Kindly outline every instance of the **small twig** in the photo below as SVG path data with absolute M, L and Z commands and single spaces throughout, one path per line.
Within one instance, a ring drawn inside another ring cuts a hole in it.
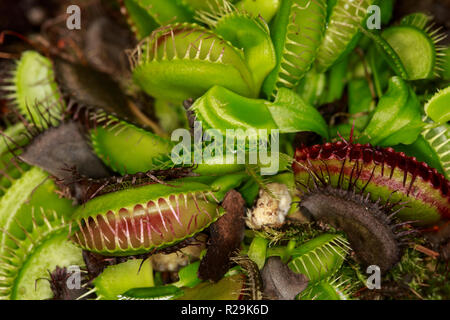
M 5 59 L 18 59 L 20 58 L 20 54 L 8 53 L 4 52 L 0 52 L 0 58 Z
M 167 136 L 164 132 L 159 126 L 159 125 L 145 115 L 132 101 L 128 101 L 128 105 L 130 109 L 142 124 L 149 126 L 156 134 L 162 137 L 166 137 Z
M 410 291 L 420 299 L 423 300 L 425 300 L 418 292 L 413 289 L 414 288 L 409 287 Z
M 438 258 L 441 255 L 437 252 L 432 250 L 421 245 L 416 245 L 412 248 L 417 251 L 425 254 L 428 256 L 433 258 L 434 259 Z

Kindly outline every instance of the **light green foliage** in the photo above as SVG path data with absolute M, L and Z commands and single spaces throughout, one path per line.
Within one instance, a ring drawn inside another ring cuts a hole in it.
M 367 126 L 362 134 L 362 143 L 370 141 L 371 144 L 381 146 L 392 146 L 400 143 L 407 144 L 413 143 L 417 138 L 421 132 L 424 126 L 421 116 L 421 106 L 419 100 L 414 92 L 405 81 L 398 77 L 392 77 L 389 83 L 389 88 L 385 95 L 380 100 Z
M 2 88 L 10 92 L 8 97 L 12 99 L 19 112 L 30 122 L 41 128 L 46 128 L 49 121 L 52 124 L 56 124 L 60 118 L 65 106 L 61 98 L 58 87 L 55 81 L 52 63 L 50 60 L 35 51 L 25 51 L 18 62 L 16 67 L 12 72 L 11 78 L 7 81 L 7 85 Z
M 316 61 L 316 66 L 319 72 L 324 72 L 339 59 L 344 52 L 352 45 L 352 42 L 358 34 L 360 28 L 367 15 L 367 9 L 375 1 L 369 0 L 359 0 L 355 1 L 351 0 L 337 0 L 335 5 L 332 7 L 327 28 L 325 34 L 323 41 L 320 46 Z
M 97 126 L 90 131 L 90 141 L 95 152 L 103 161 L 107 165 L 120 174 L 133 174 L 141 172 L 146 172 L 156 167 L 167 159 L 173 146 L 171 142 L 143 129 L 137 127 L 133 125 L 117 119 L 111 116 L 108 121 L 109 125 L 101 126 Z
M 275 98 L 277 92 L 280 87 L 294 88 L 309 70 L 315 58 L 324 33 L 326 21 L 326 1 L 322 0 L 283 0 L 279 10 L 271 26 L 272 38 L 277 56 L 277 64 L 275 68 L 267 78 L 263 86 L 263 91 L 267 97 L 271 99 Z
M 68 239 L 69 228 L 63 217 L 54 212 L 50 214 L 37 212 L 28 218 L 31 222 L 31 226 L 23 230 L 23 236 L 14 240 L 16 246 L 6 245 L 3 246 L 4 255 L 0 259 L 0 271 L 2 274 L 0 281 L 0 298 L 15 300 L 43 300 L 52 298 L 53 296 L 50 285 L 47 281 L 40 279 L 47 279 L 51 271 L 55 270 L 56 266 L 62 267 L 77 266 L 83 266 L 83 262 L 81 249 L 79 248 Z M 23 228 L 25 227 L 17 222 L 15 222 Z
M 327 125 L 318 111 L 313 107 L 308 105 L 296 94 L 291 90 L 283 88 L 279 90 L 276 100 L 272 102 L 265 100 L 249 99 L 238 95 L 222 87 L 214 87 L 202 97 L 195 102 L 192 108 L 199 121 L 203 121 L 203 126 L 207 128 L 213 128 L 225 134 L 227 129 L 231 128 L 244 130 L 251 129 L 279 129 L 281 133 L 304 131 L 313 131 L 325 137 L 328 137 Z
M 450 86 L 445 89 L 438 92 L 426 103 L 425 108 L 425 112 L 430 119 L 437 123 L 442 124 L 447 123 L 450 119 Z
M 303 244 L 291 251 L 292 258 L 288 265 L 294 272 L 306 275 L 310 283 L 326 279 L 330 277 L 336 273 L 342 265 L 349 248 L 348 245 L 347 240 L 340 235 L 330 234 L 323 234 Z
M 189 98 L 198 98 L 214 85 L 220 85 L 245 96 L 253 97 L 257 96 L 257 89 L 250 71 L 243 56 L 242 52 L 212 32 L 195 24 L 175 24 L 163 28 L 155 32 L 141 43 L 135 51 L 133 57 L 134 64 L 133 69 L 133 77 L 136 83 L 150 95 L 171 102 L 178 103 Z
M 131 289 L 138 288 L 151 287 L 154 285 L 153 272 L 151 262 L 151 260 L 142 261 L 140 258 L 135 260 L 129 260 L 126 262 L 116 265 L 107 267 L 93 282 L 94 288 L 93 292 L 95 292 L 98 298 L 102 300 L 116 300 L 118 297 Z
M 281 0 L 240 0 L 235 6 L 240 10 L 246 11 L 256 17 L 261 16 L 268 24 L 278 11 L 280 6 Z
M 236 47 L 243 50 L 246 62 L 253 76 L 256 87 L 258 91 L 267 75 L 272 71 L 276 63 L 276 57 L 274 47 L 270 35 L 270 30 L 266 23 L 261 19 L 257 17 L 253 18 L 245 14 L 237 12 L 231 12 L 220 17 L 216 22 L 211 22 L 214 27 L 215 33 L 222 37 Z

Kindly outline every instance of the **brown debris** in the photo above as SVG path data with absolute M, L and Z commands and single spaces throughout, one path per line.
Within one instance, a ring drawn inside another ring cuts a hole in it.
M 206 254 L 201 262 L 198 273 L 200 279 L 216 282 L 220 280 L 228 270 L 230 266 L 230 258 L 239 248 L 244 235 L 245 225 L 244 217 L 245 213 L 245 202 L 240 193 L 234 190 L 230 190 L 226 195 L 221 206 L 226 210 L 226 214 L 221 217 L 218 221 L 211 225 L 210 230 L 210 244 Z
M 264 285 L 264 295 L 272 300 L 294 300 L 296 296 L 304 290 L 305 290 L 308 284 L 308 278 L 304 275 L 293 272 L 287 265 L 283 263 L 279 257 L 270 257 L 267 261 L 261 273 Z

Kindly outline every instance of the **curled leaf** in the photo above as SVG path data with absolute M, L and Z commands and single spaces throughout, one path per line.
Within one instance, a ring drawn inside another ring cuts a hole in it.
M 281 133 L 290 133 L 306 131 L 312 131 L 326 138 L 328 137 L 328 126 L 320 113 L 313 107 L 304 102 L 304 101 L 301 97 L 291 90 L 286 88 L 280 88 L 274 102 L 267 105 L 270 112 Z
M 237 9 L 243 10 L 251 14 L 256 17 L 257 16 L 261 16 L 265 21 L 270 22 L 279 9 L 281 0 L 242 0 L 236 4 Z
M 443 124 L 450 121 L 450 86 L 445 89 L 435 94 L 428 102 L 425 106 L 425 112 L 428 116 L 430 118 L 436 123 Z
M 261 273 L 264 285 L 264 294 L 271 299 L 278 300 L 294 300 L 296 296 L 304 290 L 305 290 L 308 284 L 308 278 L 304 275 L 293 272 L 287 265 L 283 263 L 279 257 L 270 257 L 267 262 Z
M 136 48 L 131 57 L 133 64 L 133 77 L 135 82 L 148 94 L 154 97 L 177 103 L 190 98 L 198 98 L 214 85 L 220 85 L 244 96 L 255 97 L 258 91 L 256 87 L 251 73 L 240 50 L 211 31 L 198 25 L 185 23 L 166 26 L 154 31 L 151 36 L 147 38 Z
M 392 77 L 389 82 L 389 87 L 387 92 L 380 100 L 367 126 L 363 132 L 360 142 L 364 143 L 368 142 L 374 145 L 385 147 L 400 144 L 410 144 L 416 141 L 424 126 L 421 115 L 421 105 L 415 93 L 408 85 L 405 81 L 398 77 Z
M 318 133 L 324 137 L 328 137 L 328 128 L 325 121 L 319 112 L 313 107 L 305 103 L 296 93 L 289 89 L 285 88 L 280 89 L 275 102 L 259 99 L 251 99 L 240 96 L 222 87 L 215 86 L 211 89 L 203 96 L 197 100 L 192 107 L 197 119 L 202 122 L 205 127 L 218 129 L 221 133 L 225 133 L 227 129 L 240 129 L 244 130 L 253 129 L 266 129 L 268 130 L 277 129 L 282 133 L 289 133 L 305 131 L 310 131 Z
M 238 48 L 243 49 L 245 59 L 254 78 L 255 86 L 259 89 L 267 75 L 275 68 L 276 60 L 275 50 L 270 35 L 270 31 L 265 21 L 257 17 L 253 18 L 246 14 L 238 12 L 233 12 L 223 16 L 214 24 L 215 28 L 215 33 L 222 37 Z

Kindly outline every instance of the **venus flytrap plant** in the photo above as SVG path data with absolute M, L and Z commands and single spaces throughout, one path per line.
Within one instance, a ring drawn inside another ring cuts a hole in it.
M 34 51 L 25 51 L 17 62 L 16 67 L 11 72 L 11 78 L 6 80 L 6 85 L 3 89 L 9 91 L 8 98 L 12 99 L 14 104 L 17 109 L 29 122 L 34 123 L 39 127 L 46 128 L 47 124 L 42 119 L 44 113 L 51 123 L 55 123 L 60 119 L 65 106 L 55 80 L 52 62 L 47 58 Z M 28 76 L 33 73 L 33 77 Z
M 107 267 L 101 274 L 92 281 L 93 288 L 78 298 L 80 299 L 87 297 L 95 293 L 97 297 L 96 300 L 113 300 L 122 299 L 122 294 L 132 289 L 150 287 L 154 286 L 153 272 L 150 260 L 146 260 L 136 259 L 121 263 L 117 265 Z
M 103 162 L 115 171 L 123 175 L 128 174 L 135 174 L 141 172 L 146 172 L 156 167 L 168 159 L 172 146 L 171 141 L 162 138 L 157 135 L 114 117 L 105 115 L 103 120 L 96 115 L 96 123 L 93 128 L 89 130 L 89 140 L 95 153 L 103 160 Z
M 15 300 L 42 300 L 54 298 L 49 282 L 43 281 L 48 278 L 49 269 L 53 271 L 56 267 L 83 266 L 83 262 L 81 249 L 68 240 L 69 227 L 64 217 L 55 211 L 49 214 L 37 211 L 15 222 L 17 228 L 21 229 L 22 235 L 13 234 L 3 229 L 0 233 L 8 238 L 9 242 L 2 245 L 2 255 L 0 259 L 0 299 Z
M 82 248 L 105 255 L 122 256 L 146 253 L 155 248 L 162 248 L 173 245 L 200 232 L 222 216 L 226 212 L 218 205 L 228 191 L 242 181 L 245 175 L 221 177 L 207 185 L 202 179 L 186 178 L 161 184 L 156 183 L 126 189 L 97 196 L 78 208 L 73 217 L 75 225 L 78 226 L 72 237 Z
M 280 87 L 292 88 L 296 86 L 310 68 L 315 58 L 324 33 L 326 22 L 326 1 L 320 0 L 290 0 L 288 1 L 281 1 L 280 8 L 275 18 L 271 27 L 273 41 L 277 57 L 277 64 L 275 68 L 267 78 L 263 86 L 263 93 L 270 99 L 274 99 Z
M 445 60 L 445 48 L 440 43 L 446 36 L 440 32 L 440 29 L 433 30 L 434 25 L 429 22 L 433 18 L 422 13 L 417 13 L 404 17 L 401 21 L 399 25 L 390 27 L 386 29 L 379 35 L 373 32 L 370 32 L 361 27 L 360 30 L 376 43 L 377 47 L 390 66 L 396 74 L 406 80 L 413 80 L 428 79 L 436 77 L 442 70 L 442 66 Z M 410 50 L 413 46 L 416 50 Z
M 241 273 L 236 273 L 223 277 L 218 283 L 212 283 L 204 282 L 193 288 L 184 288 L 184 294 L 177 300 L 241 300 L 251 295 L 249 285 L 253 281 Z
M 442 124 L 446 123 L 450 121 L 450 87 L 437 92 L 426 104 L 424 108 L 425 112 L 430 119 L 437 123 Z
M 158 23 L 153 19 L 145 9 L 141 7 L 137 1 L 133 0 L 124 0 L 119 2 L 121 5 L 121 12 L 125 14 L 128 23 L 136 38 L 141 39 L 151 34 L 151 32 L 159 27 Z
M 364 143 L 370 142 L 371 144 L 384 147 L 391 146 L 401 143 L 410 144 L 414 142 L 422 131 L 424 126 L 421 115 L 421 105 L 415 93 L 408 85 L 405 81 L 398 77 L 393 77 L 389 82 L 389 87 L 387 91 L 380 100 L 361 136 L 359 142 Z
M 194 22 L 194 9 L 187 3 L 180 0 L 121 0 L 122 10 L 126 15 L 129 24 L 139 40 L 149 35 L 160 26 L 170 23 L 183 22 Z
M 0 228 L 2 231 L 0 238 L 0 253 L 4 256 L 8 247 L 12 248 L 16 248 L 15 239 L 24 239 L 26 233 L 33 225 L 33 215 L 40 217 L 42 213 L 57 212 L 60 218 L 64 218 L 67 222 L 73 212 L 73 208 L 70 200 L 64 199 L 60 199 L 56 193 L 57 189 L 53 181 L 49 180 L 49 176 L 39 168 L 34 167 L 26 171 L 19 169 L 20 176 L 12 181 L 10 186 L 5 193 L 0 199 Z
M 343 282 L 338 278 L 335 279 L 331 278 L 310 285 L 301 293 L 297 297 L 298 300 L 329 300 L 348 300 L 348 293 L 345 287 L 347 282 Z
M 268 23 L 271 21 L 278 11 L 282 0 L 242 0 L 236 3 L 236 7 L 240 10 L 247 12 L 255 17 L 260 16 Z
M 164 286 L 146 287 L 138 288 L 134 288 L 129 290 L 122 294 L 118 295 L 118 300 L 174 300 L 183 296 L 184 291 L 179 288 L 175 286 L 169 285 Z
M 328 137 L 327 125 L 318 111 L 314 108 L 306 104 L 299 96 L 289 89 L 283 88 L 279 90 L 276 100 L 272 102 L 266 100 L 245 98 L 231 91 L 219 86 L 215 86 L 193 104 L 192 109 L 197 119 L 202 122 L 204 128 L 213 128 L 225 134 L 227 129 L 232 128 L 236 129 L 249 130 L 268 129 L 267 130 L 279 129 L 280 133 L 289 133 L 303 131 L 312 131 L 318 133 L 324 137 Z
M 272 41 L 270 37 L 270 31 L 265 21 L 259 17 L 252 17 L 235 9 L 228 9 L 224 8 L 221 12 L 210 14 L 206 12 L 200 13 L 198 20 L 207 24 L 215 33 L 231 43 L 234 46 L 243 50 L 244 56 L 247 64 L 253 76 L 255 85 L 258 91 L 266 77 L 276 65 L 276 56 Z
M 175 24 L 164 27 L 156 31 L 142 42 L 133 53 L 133 78 L 147 93 L 153 96 L 178 103 L 186 99 L 199 97 L 211 87 L 215 85 L 221 85 L 245 96 L 254 97 L 258 94 L 252 75 L 240 51 L 232 45 L 210 31 L 196 24 Z M 220 77 L 211 77 L 210 74 L 220 74 Z
M 322 42 L 317 53 L 316 66 L 319 72 L 324 72 L 332 65 L 343 55 L 347 53 L 349 48 L 355 43 L 355 39 L 358 35 L 360 26 L 362 25 L 368 13 L 368 8 L 376 1 L 370 0 L 337 0 L 335 5 L 330 10 L 328 25 Z
M 443 124 L 442 126 L 426 128 L 425 129 L 414 143 L 410 145 L 402 145 L 394 146 L 395 150 L 417 158 L 420 161 L 428 163 L 431 167 L 435 168 L 447 178 L 448 180 L 450 176 L 450 144 L 448 143 L 450 139 L 450 128 L 448 124 Z M 434 125 L 428 118 L 424 117 L 423 121 L 429 125 Z
M 382 36 L 391 46 L 398 55 L 403 64 L 404 65 L 408 75 L 408 80 L 412 80 L 425 79 L 437 76 L 440 69 L 439 64 L 442 60 L 437 60 L 439 52 L 443 50 L 436 45 L 443 39 L 441 35 L 432 32 L 428 29 L 422 30 L 416 27 L 403 24 L 399 26 L 391 27 L 382 32 Z M 411 43 L 414 43 L 415 50 L 411 50 Z
M 346 239 L 340 235 L 324 234 L 303 244 L 291 251 L 291 255 L 292 257 L 288 265 L 294 272 L 301 273 L 307 276 L 310 284 L 333 276 L 341 267 L 350 248 Z

